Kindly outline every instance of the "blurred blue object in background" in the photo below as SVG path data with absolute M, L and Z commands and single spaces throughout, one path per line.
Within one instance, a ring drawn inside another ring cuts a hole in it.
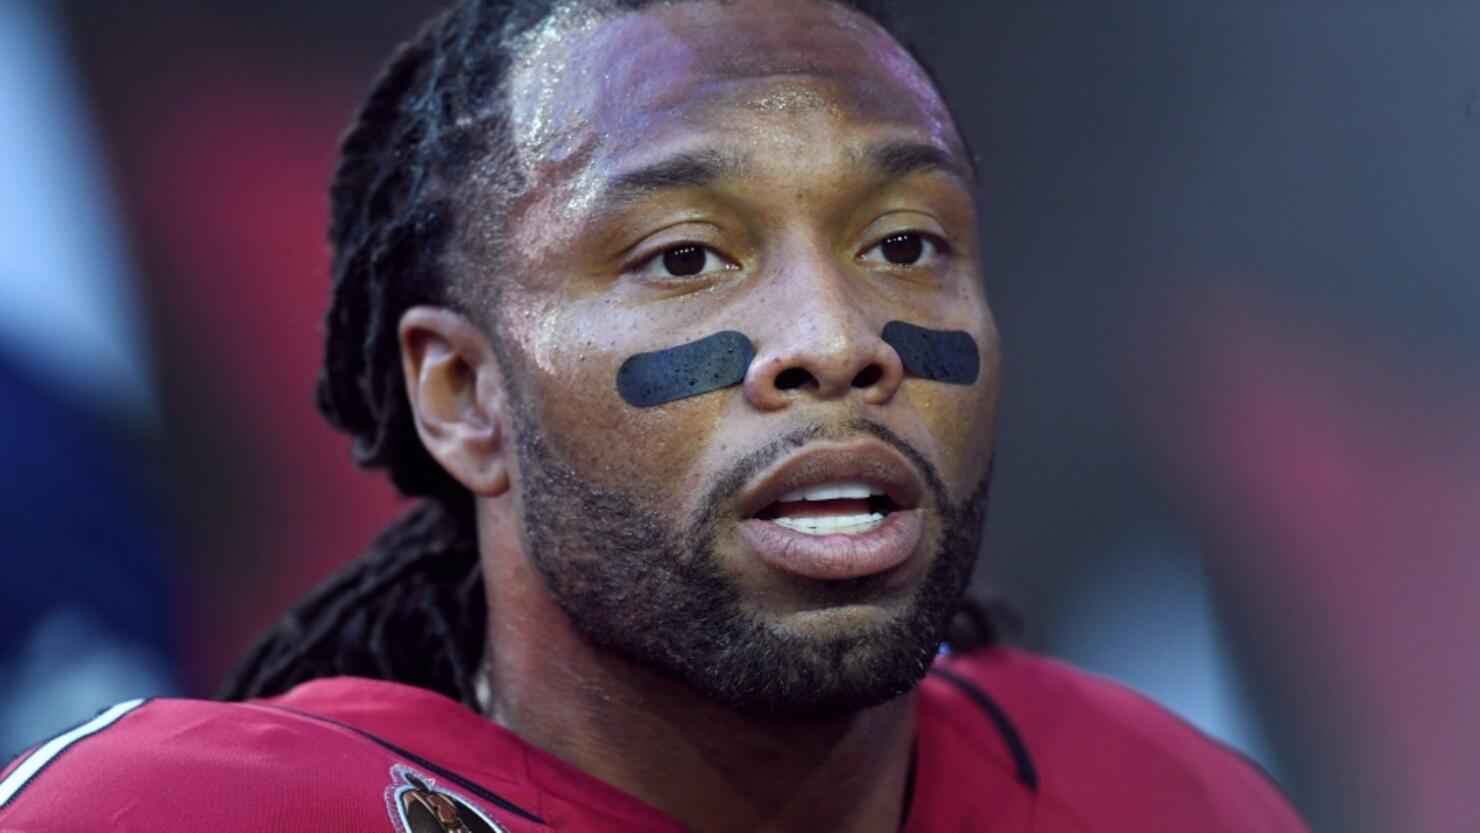
M 0 6 L 0 212 L 0 524 L 0 728 L 0 755 L 8 755 L 123 698 L 174 692 L 177 607 L 161 529 L 150 501 L 152 482 L 129 448 L 153 426 L 155 407 L 134 294 L 89 128 L 48 7 L 22 0 L 8 0 Z
M 36 367 L 48 384 L 76 391 L 102 409 L 141 421 L 152 419 L 155 412 L 152 381 L 143 344 L 139 305 L 130 282 L 113 206 L 85 112 L 58 33 L 44 6 L 24 0 L 9 0 L 0 6 L 0 133 L 0 283 L 0 344 L 23 362 Z
M 1088 568 L 1067 578 L 1052 601 L 1042 637 L 1044 650 L 1087 670 L 1103 674 L 1135 688 L 1260 764 L 1274 779 L 1284 782 L 1281 764 L 1249 698 L 1244 675 L 1231 654 L 1200 554 L 1193 546 L 1157 529 L 1146 534 L 1108 542 L 1088 560 Z

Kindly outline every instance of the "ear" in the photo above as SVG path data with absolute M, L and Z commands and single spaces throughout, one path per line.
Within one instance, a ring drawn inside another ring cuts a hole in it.
M 506 394 L 491 345 L 483 330 L 459 314 L 445 308 L 418 306 L 408 309 L 399 320 L 398 335 L 406 388 L 420 439 L 435 461 L 476 496 L 494 497 L 509 489 L 509 467 L 502 429 Z

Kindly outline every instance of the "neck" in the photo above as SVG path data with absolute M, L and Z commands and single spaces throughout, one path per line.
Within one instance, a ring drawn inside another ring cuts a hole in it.
M 898 830 L 904 807 L 913 734 L 913 696 L 901 697 L 880 706 L 822 722 L 779 721 L 744 715 L 719 705 L 684 684 L 597 649 L 573 631 L 529 563 L 506 549 L 501 558 L 489 558 L 485 537 L 485 567 L 489 597 L 489 669 L 492 680 L 491 718 L 531 743 L 656 808 L 696 833 L 830 831 L 841 833 L 881 833 Z

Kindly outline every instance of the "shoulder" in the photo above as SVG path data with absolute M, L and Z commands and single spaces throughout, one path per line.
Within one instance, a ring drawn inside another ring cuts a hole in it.
M 1104 823 L 1106 819 L 1128 819 L 1125 829 L 1294 832 L 1307 830 L 1273 782 L 1256 765 L 1140 694 L 1109 680 L 1044 657 L 1010 649 L 996 648 L 941 660 L 932 670 L 926 687 L 941 710 L 980 712 L 1000 738 L 997 748 L 1029 771 L 1043 812 L 1064 817 L 1063 829 L 1121 829 Z M 1156 828 L 1145 827 L 1146 819 L 1158 819 Z
M 394 799 L 410 789 L 447 793 L 459 799 L 478 790 L 477 785 L 355 726 L 306 710 L 292 694 L 274 701 L 227 703 L 182 699 L 137 700 L 114 706 L 87 722 L 27 751 L 0 772 L 0 829 L 38 831 L 218 829 L 356 831 L 394 829 Z M 339 680 L 317 685 L 318 696 L 354 710 L 379 683 Z M 478 796 L 461 802 L 476 807 L 498 796 Z
M 309 718 L 260 704 L 230 704 L 195 700 L 161 699 L 123 703 L 106 710 L 95 718 L 34 748 L 9 765 L 0 787 L 0 828 L 33 830 L 144 829 L 170 819 L 170 827 L 188 828 L 186 818 L 213 826 L 207 819 L 213 815 L 219 825 L 221 808 L 239 808 L 244 815 L 291 810 L 295 797 L 320 795 L 333 802 L 349 784 L 369 788 L 378 780 L 384 786 L 386 770 L 370 751 L 341 738 Z M 232 820 L 231 827 L 242 828 L 240 820 Z

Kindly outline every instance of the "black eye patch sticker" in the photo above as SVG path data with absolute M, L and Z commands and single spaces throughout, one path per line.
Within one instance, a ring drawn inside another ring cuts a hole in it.
M 616 381 L 619 393 L 626 402 L 635 407 L 652 407 L 742 383 L 755 354 L 754 347 L 748 337 L 736 331 L 722 331 L 698 340 L 670 348 L 630 356 L 619 368 Z
M 617 373 L 617 388 L 623 400 L 635 407 L 651 407 L 703 394 L 742 383 L 755 354 L 751 339 L 736 331 L 722 331 L 698 340 L 666 349 L 633 355 L 622 364 Z M 906 373 L 923 379 L 961 385 L 973 385 L 979 374 L 980 357 L 977 342 L 965 331 L 938 331 L 899 321 L 891 321 L 883 328 L 882 339 L 896 350 Z
M 900 357 L 906 373 L 925 379 L 953 384 L 969 385 L 975 382 L 979 374 L 980 360 L 978 345 L 969 333 L 962 331 L 940 331 L 921 327 L 901 321 L 891 321 L 883 328 L 882 339 L 892 346 Z

